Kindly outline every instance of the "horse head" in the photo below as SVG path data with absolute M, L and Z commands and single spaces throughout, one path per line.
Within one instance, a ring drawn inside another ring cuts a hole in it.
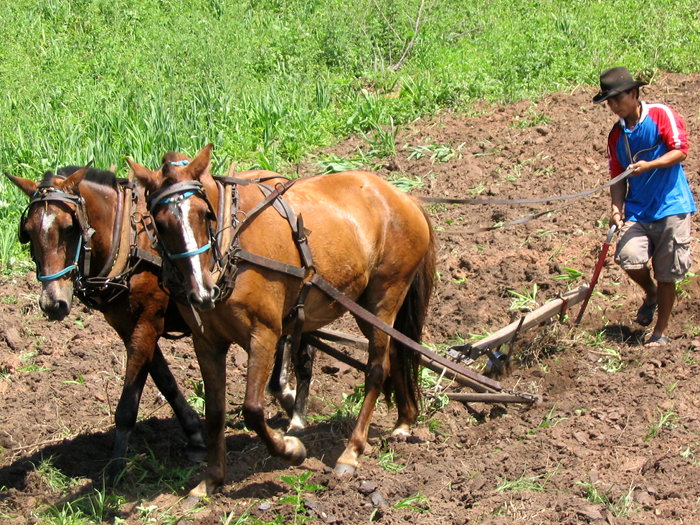
M 82 201 L 78 188 L 89 168 L 68 167 L 63 169 L 66 174 L 71 173 L 65 178 L 57 177 L 51 172 L 46 172 L 40 183 L 10 175 L 6 175 L 18 188 L 31 199 L 22 216 L 19 229 L 19 240 L 24 243 L 28 242 L 36 266 L 37 278 L 42 282 L 42 291 L 39 303 L 42 310 L 50 320 L 63 320 L 70 311 L 72 303 L 74 278 L 78 274 L 83 235 Z
M 218 189 L 209 169 L 212 143 L 202 149 L 194 159 L 190 160 L 186 156 L 170 152 L 165 155 L 160 169 L 152 171 L 127 158 L 127 160 L 136 178 L 145 188 L 148 195 L 148 204 L 158 235 L 158 241 L 162 252 L 176 268 L 180 279 L 179 285 L 184 287 L 186 300 L 194 307 L 202 311 L 213 309 L 220 292 L 210 270 L 215 224 Z

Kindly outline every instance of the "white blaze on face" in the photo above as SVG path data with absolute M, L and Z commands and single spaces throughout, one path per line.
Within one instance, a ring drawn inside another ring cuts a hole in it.
M 48 234 L 56 219 L 56 215 L 53 213 L 46 210 L 42 217 L 41 224 L 41 234 L 43 238 L 47 238 Z
M 185 245 L 185 253 L 193 252 L 199 249 L 195 236 L 190 224 L 189 217 L 191 201 L 190 199 L 185 199 L 181 204 L 183 240 Z M 204 289 L 202 270 L 199 255 L 190 256 L 191 265 L 193 274 L 191 274 L 198 288 L 202 290 Z

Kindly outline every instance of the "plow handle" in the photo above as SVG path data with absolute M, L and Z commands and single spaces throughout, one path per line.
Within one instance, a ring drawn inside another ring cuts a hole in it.
M 594 288 L 597 283 L 600 274 L 605 261 L 606 256 L 614 234 L 616 230 L 616 225 L 612 225 L 609 230 L 606 239 L 604 243 L 591 279 L 589 287 L 574 324 L 578 325 L 580 323 Z

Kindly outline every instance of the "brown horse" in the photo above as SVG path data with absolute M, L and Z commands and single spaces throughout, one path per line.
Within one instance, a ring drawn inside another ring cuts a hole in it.
M 58 170 L 58 177 L 47 171 L 40 183 L 8 175 L 9 179 L 31 199 L 20 224 L 20 241 L 29 242 L 42 288 L 40 306 L 50 320 L 62 320 L 70 311 L 74 293 L 89 306 L 99 309 L 124 342 L 127 357 L 123 388 L 115 413 L 116 433 L 111 462 L 107 466 L 107 477 L 112 482 L 124 468 L 129 436 L 135 425 L 141 396 L 148 373 L 172 407 L 187 437 L 186 453 L 192 460 L 202 461 L 206 454 L 200 419 L 184 398 L 179 389 L 158 344 L 158 340 L 166 332 L 189 332 L 177 309 L 159 285 L 159 258 L 153 247 L 146 229 L 150 227 L 142 189 L 120 184 L 112 172 L 88 168 L 68 167 Z
M 303 333 L 318 329 L 345 313 L 339 301 L 310 284 L 316 275 L 383 321 L 415 340 L 419 340 L 433 283 L 435 260 L 434 236 L 427 215 L 415 201 L 375 175 L 358 171 L 301 179 L 292 185 L 277 186 L 287 206 L 256 185 L 238 186 L 238 212 L 233 225 L 219 225 L 218 228 L 233 227 L 237 244 L 230 257 L 235 269 L 235 286 L 221 301 L 220 288 L 210 269 L 218 265 L 213 233 L 217 229 L 212 223 L 219 206 L 219 189 L 207 170 L 212 145 L 207 145 L 187 167 L 165 163 L 160 172 L 152 172 L 130 161 L 134 174 L 149 191 L 149 204 L 163 248 L 179 271 L 189 304 L 200 310 L 197 316 L 190 307 L 180 309 L 190 326 L 206 390 L 206 425 L 209 439 L 207 477 L 191 493 L 197 496 L 211 493 L 225 481 L 225 444 L 224 437 L 226 352 L 233 341 L 248 351 L 247 383 L 243 411 L 246 424 L 258 433 L 271 454 L 297 465 L 305 459 L 306 451 L 299 439 L 276 432 L 267 425 L 263 411 L 265 385 L 273 365 L 276 343 L 283 334 L 292 333 L 298 323 L 287 316 L 303 305 Z M 395 395 L 399 416 L 393 433 L 405 434 L 418 416 L 417 356 L 366 320 L 356 315 L 357 324 L 370 343 L 365 382 L 365 396 L 358 420 L 346 447 L 336 464 L 337 475 L 353 472 L 365 447 L 371 415 L 382 388 Z M 296 214 L 303 215 L 303 225 L 295 234 L 303 244 L 307 240 L 313 260 L 301 267 L 304 251 L 292 238 Z M 278 206 L 262 206 L 266 199 Z

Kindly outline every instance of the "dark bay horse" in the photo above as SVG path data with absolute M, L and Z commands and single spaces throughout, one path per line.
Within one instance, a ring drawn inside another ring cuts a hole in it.
M 70 311 L 74 293 L 88 305 L 100 309 L 107 321 L 116 331 L 126 347 L 127 357 L 123 388 L 115 413 L 116 436 L 111 460 L 107 468 L 107 477 L 112 482 L 124 468 L 129 436 L 135 425 L 141 396 L 148 373 L 172 407 L 187 437 L 186 453 L 191 460 L 202 461 L 206 454 L 200 419 L 181 393 L 158 344 L 159 338 L 166 332 L 189 332 L 188 328 L 173 303 L 159 285 L 159 258 L 152 246 L 147 228 L 151 229 L 142 188 L 119 184 L 113 172 L 89 168 L 68 167 L 58 170 L 58 177 L 47 171 L 40 183 L 8 175 L 9 179 L 30 198 L 30 203 L 22 218 L 20 226 L 20 241 L 29 242 L 36 265 L 37 275 L 42 284 L 40 306 L 50 320 L 63 320 Z
M 276 185 L 287 207 L 256 185 L 238 185 L 238 218 L 232 225 L 214 225 L 219 203 L 219 189 L 208 172 L 212 145 L 208 145 L 186 166 L 165 163 L 157 173 L 130 162 L 133 172 L 149 192 L 149 204 L 162 246 L 180 273 L 187 300 L 199 313 L 187 307 L 180 309 L 193 331 L 193 339 L 206 390 L 206 422 L 208 438 L 208 467 L 206 477 L 191 493 L 196 496 L 213 493 L 225 480 L 225 443 L 224 439 L 226 352 L 233 341 L 248 351 L 247 383 L 243 411 L 246 424 L 257 432 L 271 454 L 297 465 L 305 459 L 306 451 L 299 438 L 278 433 L 267 425 L 264 413 L 264 389 L 273 365 L 276 344 L 282 335 L 292 333 L 294 322 L 287 316 L 303 303 L 303 333 L 323 327 L 346 312 L 341 303 L 310 284 L 316 275 L 386 323 L 415 340 L 420 339 L 435 272 L 435 239 L 427 215 L 414 200 L 372 173 L 356 171 L 301 179 L 292 184 Z M 399 413 L 394 433 L 405 434 L 417 418 L 420 395 L 417 382 L 417 355 L 356 314 L 357 325 L 369 341 L 368 364 L 365 379 L 365 396 L 357 423 L 334 471 L 339 475 L 354 472 L 365 447 L 371 415 L 382 389 L 394 395 Z M 232 227 L 237 244 L 230 257 L 235 268 L 233 289 L 220 300 L 221 288 L 210 269 L 217 265 L 213 231 Z M 308 244 L 313 262 L 302 267 L 303 251 L 293 239 L 292 229 L 296 213 L 304 218 L 296 236 Z M 278 202 L 279 206 L 262 206 L 265 199 Z

